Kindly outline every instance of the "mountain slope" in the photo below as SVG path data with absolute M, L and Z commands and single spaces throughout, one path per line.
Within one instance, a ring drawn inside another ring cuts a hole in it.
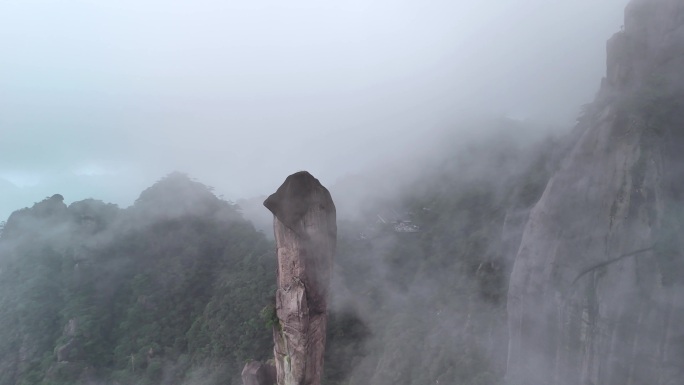
M 340 208 L 356 206 L 358 212 L 340 221 L 336 277 L 337 283 L 333 290 L 333 309 L 345 309 L 359 317 L 368 333 L 357 338 L 355 342 L 330 340 L 328 363 L 350 362 L 349 372 L 332 378 L 325 384 L 419 385 L 429 383 L 470 385 L 501 384 L 505 373 L 507 335 L 506 326 L 506 298 L 508 277 L 529 207 L 537 201 L 568 140 L 535 140 L 531 137 L 522 138 L 523 125 L 505 120 L 492 126 L 475 126 L 493 132 L 478 143 L 470 141 L 449 147 L 449 153 L 434 162 L 421 165 L 419 176 L 402 175 L 404 183 L 391 194 L 377 194 L 374 183 L 382 186 L 380 191 L 392 191 L 395 174 L 388 172 L 376 178 L 366 179 L 367 195 L 355 180 L 349 180 L 352 187 L 334 186 L 330 192 L 354 190 L 361 199 L 357 204 L 340 204 Z M 458 143 L 460 138 L 444 138 Z
M 0 240 L 0 302 L 3 308 L 0 323 L 0 384 L 78 384 L 93 383 L 146 384 L 173 383 L 198 378 L 215 383 L 235 380 L 247 358 L 268 359 L 271 344 L 270 337 L 259 314 L 272 294 L 275 263 L 271 255 L 273 246 L 228 203 L 217 199 L 207 187 L 180 174 L 171 174 L 141 194 L 134 206 L 125 210 L 94 200 L 76 202 L 67 207 L 59 194 L 11 215 Z
M 511 277 L 508 298 L 509 336 L 508 383 L 538 385 L 617 384 L 681 384 L 683 352 L 681 324 L 684 320 L 684 263 L 680 236 L 683 220 L 684 122 L 684 2 L 677 0 L 633 0 L 626 9 L 624 30 L 616 34 L 608 43 L 607 75 L 595 102 L 588 106 L 580 127 L 581 136 L 559 171 L 550 180 L 527 225 Z

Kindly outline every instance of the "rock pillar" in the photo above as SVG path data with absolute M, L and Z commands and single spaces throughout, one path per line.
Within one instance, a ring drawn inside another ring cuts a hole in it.
M 276 313 L 279 321 L 274 327 L 274 351 L 278 385 L 319 385 L 322 377 L 326 335 L 328 295 L 337 235 L 335 206 L 327 189 L 308 172 L 302 171 L 289 176 L 276 192 L 267 198 L 264 204 L 274 215 L 274 229 L 277 248 L 278 269 L 277 274 Z

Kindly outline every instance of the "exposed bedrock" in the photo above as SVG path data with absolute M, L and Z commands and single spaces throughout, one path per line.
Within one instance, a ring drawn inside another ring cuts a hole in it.
M 511 385 L 660 385 L 681 384 L 684 377 L 684 244 L 681 238 L 684 224 L 684 0 L 637 0 L 626 7 L 624 29 L 608 41 L 607 73 L 595 102 L 589 105 L 580 123 L 581 136 L 559 170 L 550 181 L 530 215 L 511 275 L 508 299 L 509 335 L 507 382 Z
M 264 204 L 274 215 L 274 229 L 277 248 L 278 269 L 277 276 L 276 311 L 278 321 L 274 327 L 274 351 L 278 385 L 319 385 L 322 377 L 326 335 L 328 295 L 336 246 L 337 231 L 335 206 L 327 189 L 308 172 L 302 171 L 289 176 L 276 192 L 267 198 Z

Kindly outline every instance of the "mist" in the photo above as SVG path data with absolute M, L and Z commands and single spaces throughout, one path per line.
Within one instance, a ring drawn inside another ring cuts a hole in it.
M 489 2 L 443 1 L 354 1 L 331 4 L 300 0 L 284 3 L 272 1 L 224 2 L 203 0 L 194 2 L 168 1 L 97 3 L 82 1 L 36 1 L 0 3 L 0 183 L 2 218 L 18 207 L 24 207 L 59 192 L 70 202 L 94 196 L 127 207 L 141 189 L 174 170 L 184 171 L 216 188 L 217 192 L 232 200 L 270 193 L 283 175 L 305 168 L 328 184 L 400 153 L 411 155 L 414 144 L 436 130 L 468 131 L 456 123 L 465 116 L 505 116 L 559 125 L 572 125 L 581 105 L 592 99 L 604 69 L 604 40 L 621 25 L 623 1 L 586 2 L 503 1 Z
M 58 384 L 241 385 L 243 368 L 301 367 L 296 350 L 323 349 L 309 368 L 321 385 L 478 385 L 679 384 L 683 377 L 684 293 L 684 199 L 682 193 L 684 127 L 684 5 L 681 0 L 566 1 L 353 1 L 331 4 L 309 1 L 122 1 L 111 4 L 63 0 L 0 3 L 0 261 L 0 384 Z M 306 214 L 287 224 L 263 201 L 290 175 L 306 169 L 302 190 L 285 183 L 282 192 L 315 189 L 326 201 L 306 202 Z M 300 304 L 318 304 L 314 332 L 278 350 L 296 325 L 309 325 L 312 308 Z M 298 241 L 318 232 L 324 236 L 325 250 Z M 298 266 L 291 278 L 281 274 L 281 266 Z M 295 282 L 298 295 L 282 300 Z M 324 211 L 325 222 L 305 222 Z

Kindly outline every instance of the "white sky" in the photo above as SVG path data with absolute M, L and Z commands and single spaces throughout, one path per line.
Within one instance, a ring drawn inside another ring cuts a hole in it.
M 408 153 L 415 138 L 432 129 L 444 128 L 465 114 L 511 114 L 545 121 L 572 122 L 581 104 L 591 101 L 604 72 L 606 40 L 621 27 L 625 0 L 575 1 L 531 0 L 356 0 L 331 2 L 308 0 L 186 0 L 0 0 L 0 217 L 58 192 L 69 202 L 90 197 L 127 205 L 145 188 L 172 170 L 185 171 L 231 199 L 271 193 L 289 173 L 305 168 L 328 184 L 347 172 L 355 172 L 403 147 Z

